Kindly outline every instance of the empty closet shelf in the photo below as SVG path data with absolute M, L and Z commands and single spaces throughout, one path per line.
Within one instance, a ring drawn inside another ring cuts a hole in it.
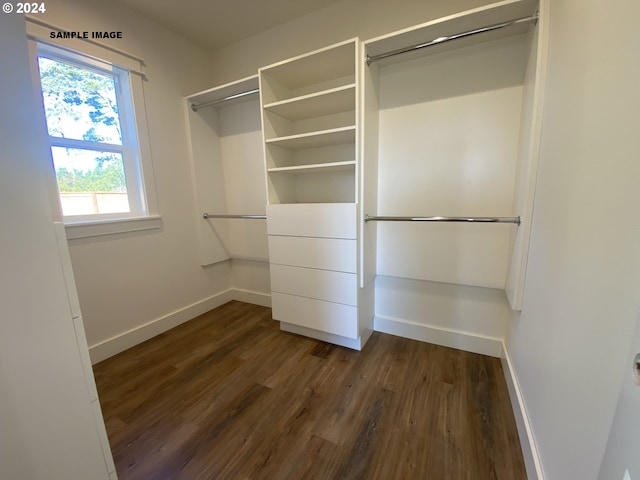
M 349 171 L 355 169 L 355 161 L 346 161 L 342 162 L 333 162 L 317 164 L 303 165 L 270 168 L 267 170 L 271 173 L 284 173 L 296 175 L 297 174 L 322 173 L 330 173 L 342 171 Z
M 348 126 L 325 130 L 274 138 L 265 140 L 267 145 L 275 145 L 286 148 L 293 149 L 313 148 L 318 147 L 350 143 L 355 141 L 355 126 Z

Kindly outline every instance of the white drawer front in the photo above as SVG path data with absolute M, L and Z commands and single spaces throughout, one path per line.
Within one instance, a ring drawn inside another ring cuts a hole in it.
M 351 239 L 356 239 L 356 205 L 351 203 L 342 203 L 338 204 L 281 204 L 267 205 L 267 230 L 269 235 L 283 235 Z
M 357 274 L 296 267 L 272 264 L 270 268 L 271 280 L 271 289 L 275 292 L 290 294 L 350 305 L 357 306 Z
M 269 249 L 270 263 L 345 272 L 356 273 L 357 246 L 355 240 L 303 237 L 269 236 Z
M 357 318 L 357 307 L 335 303 L 274 292 L 272 292 L 272 310 L 274 319 L 320 331 L 355 339 L 358 337 Z

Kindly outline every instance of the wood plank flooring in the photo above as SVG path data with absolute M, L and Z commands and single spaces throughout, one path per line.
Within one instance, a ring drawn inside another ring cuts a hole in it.
M 93 367 L 119 480 L 216 479 L 306 479 L 454 480 L 527 479 L 501 365 L 497 359 L 374 332 L 362 353 L 280 331 L 268 308 L 233 301 Z

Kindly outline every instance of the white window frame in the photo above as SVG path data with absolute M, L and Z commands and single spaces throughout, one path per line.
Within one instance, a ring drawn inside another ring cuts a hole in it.
M 137 231 L 161 228 L 161 219 L 158 212 L 144 99 L 143 82 L 146 78 L 142 69 L 143 61 L 101 45 L 80 40 L 56 42 L 44 37 L 52 30 L 36 23 L 30 23 L 27 17 L 27 32 L 30 40 L 29 45 L 34 71 L 34 83 L 37 87 L 38 95 L 42 96 L 40 77 L 37 71 L 39 55 L 69 63 L 101 73 L 117 76 L 121 91 L 117 93 L 123 146 L 115 146 L 99 143 L 95 143 L 95 149 L 122 152 L 127 180 L 127 190 L 129 198 L 130 212 L 120 213 L 62 217 L 68 239 L 72 239 Z M 87 148 L 88 142 L 50 136 L 52 146 L 79 148 Z M 121 103 L 128 95 L 130 102 Z

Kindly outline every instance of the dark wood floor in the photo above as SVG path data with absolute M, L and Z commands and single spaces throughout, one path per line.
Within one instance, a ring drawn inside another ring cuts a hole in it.
M 492 358 L 374 332 L 362 353 L 279 331 L 270 309 L 233 301 L 168 332 L 94 366 L 104 416 L 120 480 L 201 479 L 366 479 L 395 480 L 526 479 L 522 456 L 500 361 Z

